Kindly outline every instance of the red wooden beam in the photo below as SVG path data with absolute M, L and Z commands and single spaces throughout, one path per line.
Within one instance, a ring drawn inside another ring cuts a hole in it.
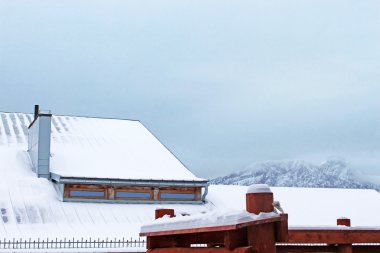
M 339 244 L 366 243 L 380 243 L 380 228 L 369 229 L 349 228 L 323 229 L 324 228 L 315 228 L 299 229 L 289 228 L 289 232 L 288 236 L 289 238 L 288 243 L 316 243 Z
M 380 253 L 380 245 L 376 246 L 375 245 L 369 246 L 369 245 L 367 246 L 353 246 L 353 252 L 356 253 Z
M 340 246 L 330 245 L 323 246 L 305 245 L 277 245 L 276 248 L 277 253 L 322 253 L 320 252 L 327 253 L 334 253 L 338 252 L 338 247 Z M 380 245 L 376 246 L 377 245 L 355 245 L 353 246 L 352 247 L 352 252 L 355 253 L 379 253 L 380 251 Z
M 323 246 L 303 245 L 278 245 L 276 247 L 276 252 L 279 253 L 322 253 L 320 252 L 327 253 L 336 253 L 337 251 L 337 247 L 335 246 Z
M 155 249 L 151 249 L 146 252 L 149 253 L 255 253 L 254 249 L 251 247 L 243 247 L 237 248 L 233 250 L 229 250 L 225 248 L 198 248 L 194 247 L 192 248 L 173 248 Z
M 224 241 L 224 232 L 214 232 L 210 233 L 204 233 L 182 234 L 177 235 L 169 236 L 171 235 L 153 236 L 147 238 L 147 248 L 150 249 L 157 248 L 180 247 L 184 247 L 185 245 L 188 247 L 192 244 L 204 244 L 223 245 Z

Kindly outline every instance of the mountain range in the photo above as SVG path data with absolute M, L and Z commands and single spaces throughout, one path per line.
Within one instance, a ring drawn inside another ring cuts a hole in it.
M 287 187 L 308 187 L 331 188 L 375 189 L 380 192 L 380 185 L 370 181 L 363 176 L 360 172 L 349 167 L 347 163 L 343 160 L 337 159 L 330 159 L 318 165 L 313 164 L 309 162 L 295 160 L 281 161 L 269 161 L 252 164 L 243 170 L 220 177 L 211 180 L 211 184 L 244 185 L 248 185 L 262 183 L 272 186 Z

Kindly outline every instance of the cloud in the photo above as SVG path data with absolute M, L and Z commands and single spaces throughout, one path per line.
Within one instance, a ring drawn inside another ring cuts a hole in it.
M 244 167 L 250 163 L 262 160 L 295 158 L 312 154 L 341 155 L 349 159 L 357 155 L 364 158 L 357 161 L 366 169 L 376 173 L 377 161 L 361 154 L 379 154 L 380 123 L 377 114 L 380 108 L 380 75 L 378 71 L 380 64 L 380 18 L 377 12 L 380 1 L 247 1 L 131 1 L 7 1 L 1 1 L 0 16 L 0 73 L 2 111 L 32 111 L 32 105 L 37 102 L 56 113 L 115 117 L 140 119 L 198 175 L 208 177 Z

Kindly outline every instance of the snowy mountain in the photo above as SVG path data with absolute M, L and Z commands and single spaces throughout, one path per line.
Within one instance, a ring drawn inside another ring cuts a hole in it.
M 273 186 L 298 187 L 310 187 L 333 188 L 346 188 L 375 189 L 380 191 L 380 186 L 363 179 L 363 177 L 356 171 L 350 168 L 345 161 L 336 159 L 334 160 L 328 160 L 319 165 L 315 165 L 304 161 L 270 161 L 252 164 L 244 170 L 232 173 L 228 175 L 211 180 L 211 184 L 223 184 L 246 185 L 250 185 L 256 183 L 264 183 Z

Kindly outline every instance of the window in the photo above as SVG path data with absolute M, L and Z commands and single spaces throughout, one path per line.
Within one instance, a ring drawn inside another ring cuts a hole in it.
M 104 191 L 86 190 L 70 190 L 70 197 L 74 197 L 83 198 L 81 197 L 88 198 L 103 198 L 105 197 L 105 193 Z
M 117 200 L 118 199 L 150 199 L 151 195 L 149 192 L 135 192 L 121 191 L 117 191 L 115 196 Z
M 166 192 L 168 193 L 161 193 L 160 195 L 160 199 L 165 200 L 194 200 L 195 198 L 195 194 L 193 193 L 172 193 Z

